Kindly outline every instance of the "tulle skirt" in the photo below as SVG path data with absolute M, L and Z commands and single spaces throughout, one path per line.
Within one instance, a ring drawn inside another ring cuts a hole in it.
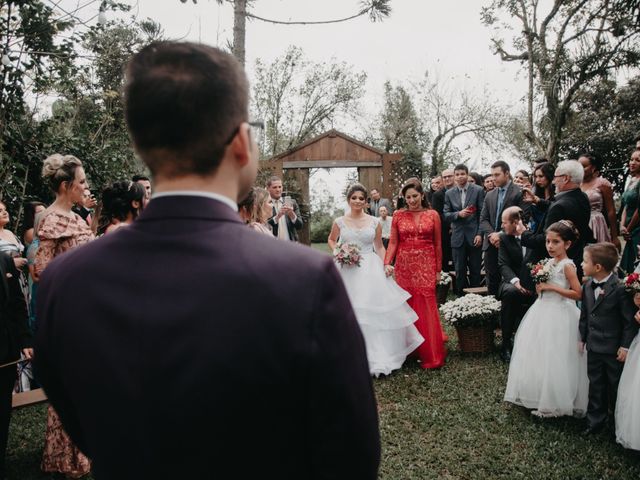
M 537 410 L 545 416 L 555 416 L 570 415 L 581 417 L 585 415 L 588 402 L 587 354 L 578 352 L 578 345 L 580 338 L 578 325 L 580 312 L 574 301 L 562 297 L 554 292 L 543 292 L 542 297 L 536 300 L 523 319 L 516 334 L 504 400 L 528 408 Z
M 640 332 L 632 342 L 625 363 L 618 390 L 615 415 L 616 431 L 616 438 L 619 443 L 626 448 L 636 450 L 640 450 Z
M 382 260 L 374 253 L 364 253 L 360 266 L 342 266 L 338 265 L 350 300 L 365 340 L 369 368 L 372 375 L 388 374 L 402 366 L 408 354 L 415 350 L 424 340 L 414 325 L 418 315 L 406 302 L 410 297 L 409 293 L 399 287 L 392 277 L 386 277 Z

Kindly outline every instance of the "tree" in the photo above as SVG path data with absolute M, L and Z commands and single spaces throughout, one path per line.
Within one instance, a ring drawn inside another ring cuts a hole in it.
M 360 9 L 355 13 L 349 16 L 335 19 L 315 21 L 287 21 L 267 18 L 253 14 L 247 7 L 255 2 L 255 0 L 217 0 L 218 4 L 222 5 L 225 1 L 232 4 L 234 8 L 234 22 L 232 52 L 241 64 L 245 65 L 246 18 L 281 25 L 314 25 L 336 23 L 348 21 L 363 16 L 368 15 L 373 22 L 380 21 L 391 14 L 390 0 L 360 0 Z M 184 4 L 188 0 L 179 0 Z M 192 0 L 194 4 L 198 1 Z
M 306 60 L 301 49 L 297 47 L 290 47 L 285 54 L 270 64 L 265 64 L 258 59 L 256 62 L 252 109 L 257 116 L 265 121 L 265 138 L 262 148 L 263 155 L 272 156 L 283 152 L 330 128 L 338 120 L 339 116 L 349 114 L 364 93 L 365 73 L 354 73 L 349 65 L 332 61 L 328 63 L 316 63 Z
M 539 0 L 493 0 L 489 6 L 482 9 L 482 20 L 486 25 L 494 27 L 497 35 L 492 39 L 494 52 L 504 61 L 520 62 L 527 70 L 528 80 L 526 137 L 539 154 L 556 161 L 572 104 L 582 88 L 620 69 L 639 65 L 640 60 L 640 47 L 638 41 L 640 22 L 634 14 L 637 10 L 637 3 L 626 0 L 554 0 L 549 3 L 549 9 L 543 12 Z M 517 31 L 509 47 L 505 45 L 504 33 L 513 30 Z M 536 105 L 538 101 L 542 102 L 544 115 L 540 118 L 535 118 Z M 503 23 L 499 20 L 506 15 L 513 20 L 512 24 Z

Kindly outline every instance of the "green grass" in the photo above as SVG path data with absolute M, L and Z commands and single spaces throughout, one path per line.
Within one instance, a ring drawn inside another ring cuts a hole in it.
M 388 377 L 374 380 L 379 407 L 383 454 L 379 478 L 387 480 L 434 479 L 640 479 L 640 456 L 625 450 L 616 444 L 610 431 L 590 438 L 579 435 L 584 426 L 581 420 L 570 418 L 540 420 L 531 416 L 528 411 L 502 402 L 507 370 L 495 354 L 483 355 L 464 355 L 457 351 L 455 332 L 447 329 L 450 337 L 448 363 L 440 370 L 422 371 L 414 360 L 407 360 L 404 368 Z M 47 407 L 37 406 L 16 411 L 13 415 L 7 459 L 9 478 L 25 480 L 50 478 L 39 471 Z

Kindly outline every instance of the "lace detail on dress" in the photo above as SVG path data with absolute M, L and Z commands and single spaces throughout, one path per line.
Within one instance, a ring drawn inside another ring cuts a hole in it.
M 339 240 L 342 242 L 353 242 L 358 243 L 361 247 L 361 253 L 367 253 L 375 251 L 373 243 L 375 238 L 375 232 L 378 222 L 375 217 L 371 217 L 371 220 L 367 226 L 357 229 L 348 226 L 344 220 L 344 217 L 339 217 L 336 221 L 336 223 L 340 229 L 340 235 Z

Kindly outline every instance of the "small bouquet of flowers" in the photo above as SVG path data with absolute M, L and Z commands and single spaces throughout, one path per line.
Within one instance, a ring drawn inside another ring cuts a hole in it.
M 448 272 L 442 271 L 440 273 L 440 280 L 437 284 L 440 286 L 445 286 L 450 285 L 452 281 L 452 277 L 451 276 Z
M 640 292 L 640 273 L 631 273 L 625 277 L 623 282 L 625 289 L 629 292 L 633 294 Z
M 534 283 L 537 284 L 545 283 L 549 281 L 552 271 L 552 258 L 546 258 L 535 264 L 530 264 L 528 265 L 531 270 L 531 276 Z
M 342 266 L 359 266 L 362 258 L 361 253 L 361 246 L 355 242 L 343 242 L 339 241 L 333 251 L 333 256 L 336 262 Z

